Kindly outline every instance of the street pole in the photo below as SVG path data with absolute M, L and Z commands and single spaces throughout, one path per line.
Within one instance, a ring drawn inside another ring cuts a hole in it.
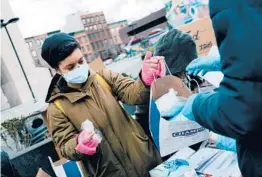
M 21 68 L 21 69 L 26 81 L 32 96 L 35 102 L 36 102 L 36 99 L 31 86 L 28 79 L 22 64 L 17 52 L 17 51 L 15 47 L 11 37 L 7 28 L 8 23 L 4 24 L 5 25 L 1 24 L 1 27 L 4 27 L 7 34 L 11 43 L 13 49 L 15 53 L 17 59 Z

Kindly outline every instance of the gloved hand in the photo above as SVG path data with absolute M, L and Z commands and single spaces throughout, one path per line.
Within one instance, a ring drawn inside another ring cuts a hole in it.
M 150 86 L 154 80 L 154 76 L 156 78 L 160 77 L 164 77 L 166 73 L 166 69 L 164 61 L 164 57 L 162 57 L 156 56 L 152 57 L 152 53 L 151 52 L 147 52 L 144 60 L 143 63 L 141 76 L 143 81 L 145 85 Z
M 194 60 L 187 66 L 186 71 L 187 71 L 189 75 L 198 75 L 201 71 L 203 76 L 204 75 L 208 72 L 211 71 L 220 71 L 221 69 L 220 57 L 218 56 L 202 56 L 204 57 L 200 57 Z
M 216 148 L 218 148 L 224 150 L 235 152 L 236 152 L 236 140 L 231 138 L 220 135 L 217 135 L 216 142 L 215 141 Z
M 194 101 L 197 95 L 198 94 L 193 94 L 195 95 L 191 95 L 187 100 L 182 110 L 182 114 L 187 118 L 190 120 L 195 121 L 195 117 L 194 117 L 192 108 L 193 104 Z
M 76 148 L 75 148 L 78 152 L 89 155 L 92 155 L 96 153 L 96 150 L 100 142 L 98 138 L 95 138 L 95 132 L 90 131 L 86 130 L 84 130 L 79 134 L 78 139 L 78 143 Z

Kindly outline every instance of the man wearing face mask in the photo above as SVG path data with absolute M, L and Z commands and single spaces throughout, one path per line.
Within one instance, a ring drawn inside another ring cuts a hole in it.
M 88 176 L 125 177 L 140 177 L 149 176 L 149 171 L 161 162 L 161 159 L 153 144 L 140 126 L 120 105 L 118 101 L 131 105 L 147 103 L 149 95 L 149 88 L 155 77 L 161 77 L 165 75 L 165 69 L 162 57 L 153 57 L 150 52 L 146 54 L 141 73 L 137 81 L 124 77 L 117 73 L 104 69 L 96 73 L 89 68 L 83 56 L 78 43 L 70 35 L 63 33 L 58 33 L 46 39 L 42 47 L 42 57 L 52 68 L 56 69 L 57 73 L 52 80 L 47 96 L 46 100 L 49 104 L 47 115 L 48 118 L 47 123 L 55 144 L 60 150 L 63 157 L 72 160 L 82 161 Z M 102 142 L 97 142 L 92 131 L 82 130 L 80 125 L 87 120 L 92 123 L 95 129 L 100 131 Z M 104 87 L 107 83 L 108 88 Z

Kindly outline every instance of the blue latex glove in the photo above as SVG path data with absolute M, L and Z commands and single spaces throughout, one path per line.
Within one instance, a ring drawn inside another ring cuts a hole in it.
M 190 120 L 195 121 L 195 118 L 193 114 L 192 109 L 193 103 L 197 95 L 198 94 L 193 94 L 195 95 L 192 95 L 188 98 L 186 103 L 185 104 L 183 109 L 182 110 L 182 114 L 187 118 Z
M 218 56 L 202 56 L 204 57 L 200 57 L 194 60 L 187 66 L 186 71 L 187 71 L 189 75 L 198 75 L 201 71 L 203 76 L 204 75 L 208 72 L 211 71 L 220 71 L 221 69 L 220 57 Z
M 175 159 L 177 160 L 168 161 L 164 162 L 164 167 L 169 170 L 169 173 L 173 172 L 177 170 L 178 170 L 179 167 L 184 166 L 189 166 L 189 164 L 186 160 L 180 159 Z
M 231 138 L 220 135 L 217 135 L 216 144 L 216 146 L 217 148 L 229 151 L 236 152 L 236 140 Z

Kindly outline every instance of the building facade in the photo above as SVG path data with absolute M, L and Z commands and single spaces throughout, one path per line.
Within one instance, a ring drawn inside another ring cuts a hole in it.
M 88 37 L 88 34 L 83 30 L 84 31 L 73 32 L 75 33 L 70 33 L 78 42 L 80 44 L 81 48 L 81 50 L 83 54 L 87 61 L 88 62 L 90 62 L 95 59 L 94 56 L 94 52 L 91 45 L 90 41 Z
M 41 67 L 46 66 L 46 64 L 43 59 L 42 61 L 41 54 L 41 48 L 43 43 L 45 39 L 48 35 L 49 34 L 44 34 L 36 36 L 26 38 L 25 41 L 32 57 L 35 65 L 37 67 Z
M 119 45 L 123 44 L 123 42 L 120 36 L 119 30 L 128 26 L 128 24 L 127 20 L 123 20 L 121 21 L 120 21 L 108 24 L 109 28 L 111 32 L 112 37 L 115 44 Z
M 33 101 L 33 98 L 17 58 L 15 54 L 15 50 L 16 50 L 25 72 L 31 86 L 34 94 L 37 100 L 42 98 L 46 95 L 51 79 L 48 69 L 44 68 L 36 68 L 31 56 L 30 52 L 18 26 L 19 21 L 16 23 L 12 23 L 7 26 L 11 39 L 8 36 L 4 28 L 1 28 L 1 40 L 2 44 L 1 63 L 1 103 L 5 103 L 1 107 L 1 111 L 21 104 Z M 2 6 L 1 18 L 5 21 L 7 21 L 15 17 L 8 0 L 4 0 L 0 2 Z M 14 44 L 15 48 L 12 47 L 11 40 L 12 40 Z
M 93 55 L 92 59 L 93 58 L 97 58 L 95 57 L 100 56 L 104 60 L 110 57 L 110 49 L 113 44 L 114 46 L 114 43 L 107 23 L 104 15 L 103 12 L 90 13 L 86 12 L 85 13 L 81 12 L 77 12 L 66 17 L 66 23 L 62 30 L 63 31 L 69 33 L 71 33 L 77 31 L 82 31 L 86 33 L 89 41 L 91 50 L 94 53 L 89 53 Z
M 62 31 L 58 30 L 56 31 L 55 31 L 43 34 L 36 36 L 29 37 L 25 39 L 25 41 L 32 57 L 35 65 L 37 67 L 45 67 L 49 69 L 51 75 L 52 77 L 55 73 L 55 71 L 48 66 L 48 65 L 43 59 L 41 55 L 41 48 L 44 41 L 48 36 L 61 32 Z M 94 54 L 96 52 L 94 52 L 87 33 L 85 30 L 80 31 L 74 32 L 68 33 L 68 34 L 74 37 L 80 45 L 81 47 L 82 52 L 88 63 L 92 61 L 96 58 Z

